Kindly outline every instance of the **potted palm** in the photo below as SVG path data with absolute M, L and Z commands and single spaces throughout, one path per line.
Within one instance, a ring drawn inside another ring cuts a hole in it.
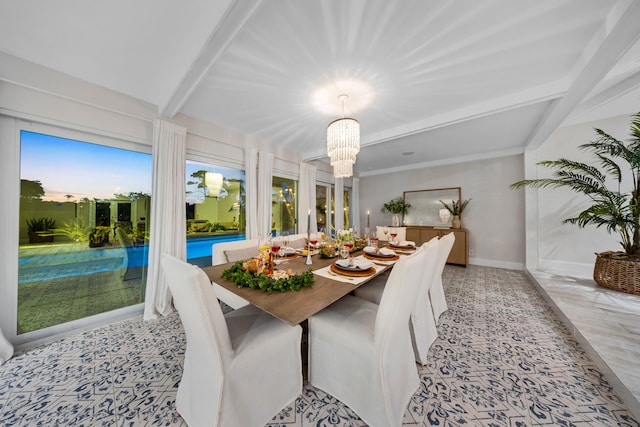
M 106 226 L 96 226 L 89 234 L 89 247 L 102 247 L 109 240 L 108 238 L 110 230 L 110 227 Z
M 563 158 L 554 161 L 548 160 L 537 163 L 554 170 L 553 177 L 547 178 L 524 180 L 512 184 L 512 189 L 527 186 L 534 188 L 553 188 L 564 187 L 586 196 L 591 200 L 591 205 L 574 217 L 564 219 L 563 223 L 574 224 L 582 228 L 587 225 L 604 226 L 609 233 L 618 233 L 623 251 L 609 251 L 596 254 L 596 261 L 594 269 L 594 280 L 601 286 L 629 293 L 640 294 L 640 196 L 640 112 L 632 116 L 631 125 L 631 138 L 626 142 L 620 141 L 600 129 L 595 129 L 597 140 L 578 146 L 579 149 L 592 152 L 599 167 L 592 165 Z M 626 192 L 621 192 L 621 183 L 631 175 L 631 189 Z M 611 189 L 606 183 L 615 182 Z
M 442 200 L 439 200 L 442 205 L 450 212 L 453 217 L 452 222 L 452 228 L 461 228 L 461 219 L 460 217 L 462 213 L 471 200 L 472 199 L 466 199 L 468 200 L 460 201 L 452 200 L 451 203 L 447 203 Z
M 407 213 L 411 205 L 405 202 L 403 198 L 399 197 L 393 199 L 388 202 L 384 203 L 381 209 L 382 213 L 388 212 L 393 214 L 392 219 L 392 226 L 399 226 L 400 224 L 399 215 L 402 214 L 403 215 Z
M 55 220 L 52 218 L 38 217 L 40 218 L 36 218 L 26 219 L 27 226 L 29 239 L 29 243 L 49 243 L 54 241 L 54 236 L 50 230 L 54 229 L 55 225 Z

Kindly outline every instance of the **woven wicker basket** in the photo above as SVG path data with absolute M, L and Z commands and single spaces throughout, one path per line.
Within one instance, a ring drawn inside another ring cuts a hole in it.
M 597 258 L 594 269 L 594 279 L 597 284 L 603 287 L 622 292 L 638 295 L 640 295 L 640 260 L 636 259 L 623 259 L 615 257 L 616 253 L 596 253 Z

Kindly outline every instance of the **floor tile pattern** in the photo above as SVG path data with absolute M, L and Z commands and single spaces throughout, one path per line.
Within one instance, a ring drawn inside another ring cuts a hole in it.
M 523 272 L 476 266 L 463 267 L 447 266 L 444 272 L 444 282 L 450 309 L 441 318 L 438 340 L 431 347 L 428 365 L 419 368 L 421 384 L 407 407 L 402 425 L 433 426 L 640 426 L 565 327 L 545 302 Z M 143 322 L 140 317 L 69 337 L 18 355 L 0 367 L 0 426 L 58 425 L 91 426 L 186 425 L 175 410 L 175 394 L 181 377 L 185 338 L 178 316 L 174 315 L 152 322 Z M 305 383 L 302 395 L 272 418 L 268 426 L 364 426 L 355 413 L 331 396 Z

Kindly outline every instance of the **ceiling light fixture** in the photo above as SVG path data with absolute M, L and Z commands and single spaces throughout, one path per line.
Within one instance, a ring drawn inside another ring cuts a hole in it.
M 338 178 L 351 177 L 353 174 L 353 164 L 355 164 L 356 156 L 360 149 L 360 127 L 359 123 L 356 119 L 344 117 L 344 103 L 349 97 L 345 94 L 340 94 L 337 99 L 342 102 L 342 110 L 343 118 L 335 120 L 328 125 L 327 132 L 327 152 L 334 171 L 334 177 Z

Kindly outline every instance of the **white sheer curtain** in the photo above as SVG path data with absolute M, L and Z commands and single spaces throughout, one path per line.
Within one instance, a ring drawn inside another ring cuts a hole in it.
M 257 160 L 258 156 L 256 148 L 250 148 L 245 151 L 245 204 L 246 226 L 246 239 L 254 239 L 258 238 L 258 220 L 257 209 L 258 204 L 257 165 Z
M 344 182 L 343 178 L 335 178 L 335 184 L 334 195 L 335 199 L 334 208 L 335 206 L 334 215 L 334 226 L 336 231 L 344 229 Z
M 352 181 L 352 189 L 350 201 L 351 206 L 352 220 L 352 225 L 353 229 L 362 235 L 363 230 L 360 229 L 360 222 L 359 193 L 359 178 L 353 176 Z
M 13 347 L 11 344 L 5 337 L 1 330 L 0 331 L 0 366 L 5 361 L 11 358 L 13 354 Z
M 298 190 L 298 233 L 307 233 L 308 212 L 311 212 L 310 225 L 310 229 L 312 233 L 317 232 L 317 223 L 315 203 L 316 201 L 316 167 L 306 163 L 300 163 Z
M 186 260 L 186 239 L 185 226 L 186 222 L 185 201 L 186 185 L 185 181 L 186 145 L 186 129 L 169 122 L 154 119 L 152 155 L 153 166 L 152 195 L 150 219 L 150 234 L 149 263 L 146 287 L 144 316 L 145 320 L 155 319 L 160 315 L 169 315 L 173 310 L 171 303 L 171 295 L 165 278 L 161 271 L 160 264 L 161 255 L 165 253 Z
M 260 151 L 258 158 L 258 200 L 257 213 L 258 235 L 265 237 L 271 234 L 272 226 L 272 174 L 274 154 Z

